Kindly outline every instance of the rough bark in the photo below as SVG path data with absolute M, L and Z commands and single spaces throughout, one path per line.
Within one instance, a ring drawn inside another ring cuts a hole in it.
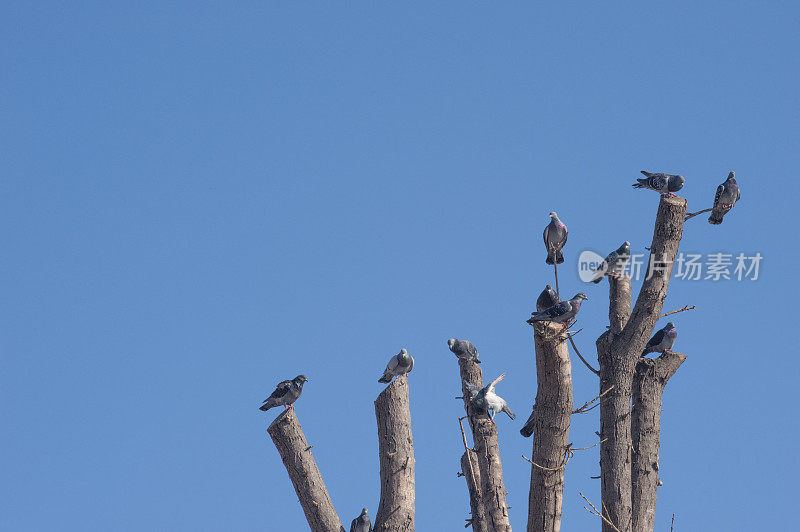
M 482 498 L 480 470 L 476 452 L 472 449 L 468 449 L 461 457 L 461 464 L 462 472 L 466 480 L 470 497 L 471 517 L 471 525 L 474 532 L 489 532 Z
M 278 416 L 269 427 L 268 431 L 276 447 L 287 470 L 312 532 L 345 532 L 334 507 L 312 453 L 293 409 L 290 408 Z
M 632 519 L 634 532 L 654 532 L 659 464 L 660 432 L 662 394 L 668 381 L 686 359 L 686 354 L 667 352 L 655 359 L 641 358 L 636 366 L 633 384 L 632 430 L 633 434 L 632 487 Z
M 381 493 L 379 505 L 374 526 L 375 531 L 389 530 L 394 531 L 413 532 L 415 528 L 415 463 L 411 425 L 409 394 L 409 388 L 406 376 L 399 376 L 381 392 L 374 403 L 378 429 Z
M 462 392 L 473 435 L 473 444 L 478 460 L 481 482 L 482 497 L 488 530 L 499 532 L 511 532 L 506 497 L 506 491 L 503 479 L 502 464 L 500 459 L 497 429 L 497 425 L 491 422 L 487 416 L 474 412 L 469 403 L 469 394 L 463 382 L 469 382 L 475 385 L 483 386 L 482 372 L 478 364 L 469 360 L 459 359 L 459 363 L 462 382 Z
M 626 320 L 630 302 L 630 282 L 624 278 L 610 280 L 610 329 L 597 339 L 598 357 L 600 365 L 600 393 L 614 387 L 601 401 L 601 434 L 604 441 L 601 445 L 601 495 L 607 518 L 612 521 L 621 532 L 630 532 L 632 528 L 631 464 L 632 446 L 630 412 L 634 368 L 647 341 L 651 335 L 662 309 L 683 229 L 687 201 L 678 197 L 662 197 L 658 208 L 647 271 L 635 305 Z M 612 527 L 604 522 L 603 532 L 612 532 Z
M 556 324 L 542 324 L 534 327 L 537 382 L 537 392 L 535 401 L 532 461 L 537 465 L 532 464 L 527 532 L 559 532 L 561 523 L 565 469 L 564 463 L 569 442 L 569 433 L 573 402 L 571 366 L 566 337 L 561 326 Z

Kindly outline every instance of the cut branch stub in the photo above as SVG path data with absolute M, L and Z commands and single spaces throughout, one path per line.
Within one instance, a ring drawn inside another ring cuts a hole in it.
M 336 512 L 321 475 L 293 408 L 290 408 L 278 416 L 267 429 L 276 447 L 287 470 L 312 532 L 345 532 Z
M 633 382 L 632 432 L 633 436 L 632 471 L 632 520 L 634 532 L 653 532 L 655 524 L 655 514 L 657 495 L 657 487 L 659 483 L 659 459 L 662 395 L 668 381 L 686 359 L 686 354 L 671 352 L 667 352 L 655 359 L 641 358 L 637 364 Z
M 408 382 L 406 376 L 399 376 L 381 392 L 374 403 L 378 429 L 380 474 L 381 484 L 381 496 L 374 526 L 375 531 L 386 530 L 408 532 L 413 532 L 415 525 L 415 464 L 412 433 Z
M 477 386 L 483 386 L 482 372 L 478 364 L 470 360 L 458 359 L 462 384 L 462 392 L 473 435 L 473 442 L 478 461 L 482 485 L 481 492 L 488 530 L 499 532 L 510 532 L 510 527 L 499 447 L 497 431 L 497 426 L 489 420 L 488 416 L 474 412 L 469 400 L 469 392 L 464 383 L 468 382 Z
M 537 387 L 534 422 L 531 478 L 527 532 L 556 532 L 560 530 L 563 503 L 565 464 L 569 447 L 569 433 L 573 403 L 571 364 L 566 341 L 560 332 L 562 328 L 559 324 L 544 324 L 534 328 Z

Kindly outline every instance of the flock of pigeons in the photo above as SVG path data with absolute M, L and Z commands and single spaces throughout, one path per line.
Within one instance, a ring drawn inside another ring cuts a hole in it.
M 549 283 L 536 300 L 536 310 L 527 322 L 532 325 L 538 322 L 549 322 L 561 324 L 565 330 L 572 324 L 581 307 L 581 302 L 589 298 L 581 291 L 568 300 L 562 301 Z M 495 413 L 504 412 L 513 420 L 517 417 L 505 401 L 495 391 L 496 385 L 506 377 L 505 372 L 483 387 L 464 382 L 470 403 L 476 413 L 488 415 L 493 424 Z M 550 223 L 544 229 L 543 238 L 547 252 L 546 263 L 552 265 L 564 263 L 563 249 L 568 237 L 567 227 L 554 212 L 550 212 Z M 717 225 L 722 223 L 723 218 L 740 198 L 739 188 L 734 176 L 734 172 L 730 172 L 727 180 L 717 187 L 709 223 Z M 280 382 L 274 391 L 263 403 L 259 410 L 266 411 L 281 404 L 285 409 L 293 408 L 293 404 L 301 395 L 304 383 L 308 380 L 305 375 L 299 375 L 293 379 Z M 633 187 L 654 190 L 664 196 L 672 196 L 683 187 L 685 179 L 679 175 L 641 171 L 645 178 L 639 178 Z M 630 257 L 630 242 L 625 241 L 619 248 L 611 252 L 594 272 L 590 283 L 599 283 L 606 276 L 620 276 Z M 414 359 L 404 347 L 398 354 L 391 357 L 382 376 L 377 381 L 381 383 L 390 383 L 395 377 L 408 374 L 414 368 Z M 669 322 L 665 327 L 657 331 L 647 344 L 641 356 L 651 353 L 663 353 L 671 350 L 677 338 L 677 332 L 673 322 Z M 452 338 L 447 341 L 449 349 L 459 358 L 479 363 L 477 348 L 469 341 Z M 372 527 L 367 508 L 363 508 L 362 512 L 351 524 L 350 532 L 372 532 Z M 525 438 L 531 436 L 533 429 L 533 413 L 520 432 Z

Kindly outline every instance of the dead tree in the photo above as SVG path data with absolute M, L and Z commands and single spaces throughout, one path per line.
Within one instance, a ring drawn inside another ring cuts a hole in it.
M 477 386 L 483 387 L 482 372 L 478 364 L 473 361 L 459 358 L 459 364 L 462 383 L 462 394 L 473 437 L 473 444 L 479 467 L 481 487 L 481 496 L 486 523 L 486 530 L 500 532 L 511 532 L 506 497 L 506 491 L 503 480 L 502 463 L 500 458 L 497 427 L 486 415 L 480 412 L 476 412 L 470 403 L 470 395 L 465 382 Z
M 671 352 L 666 352 L 655 359 L 642 358 L 637 362 L 633 383 L 632 431 L 633 435 L 632 490 L 632 524 L 634 532 L 653 532 L 655 524 L 655 511 L 657 495 L 657 486 L 661 484 L 658 477 L 662 395 L 668 381 L 686 359 L 686 354 Z
M 289 475 L 312 532 L 343 532 L 344 528 L 336 512 L 312 453 L 295 413 L 294 409 L 290 408 L 278 416 L 269 427 L 268 431 L 280 455 Z
M 666 295 L 672 269 L 682 235 L 684 219 L 686 214 L 686 200 L 679 197 L 662 197 L 659 205 L 645 280 L 631 311 L 630 279 L 624 276 L 610 280 L 610 327 L 596 342 L 600 367 L 600 392 L 612 389 L 600 402 L 601 430 L 601 494 L 604 516 L 622 532 L 630 532 L 632 528 L 632 488 L 631 465 L 632 460 L 631 409 L 632 386 L 635 367 L 660 315 Z M 603 532 L 613 532 L 613 527 L 604 521 Z
M 537 390 L 534 408 L 533 443 L 527 531 L 532 532 L 559 532 L 561 523 L 565 467 L 569 451 L 569 433 L 573 402 L 571 366 L 566 335 L 561 324 L 540 323 L 534 326 Z
M 488 527 L 482 495 L 480 470 L 476 450 L 467 448 L 461 458 L 461 463 L 462 475 L 466 479 L 470 500 L 471 518 L 467 520 L 468 524 L 472 526 L 473 532 L 490 532 Z
M 378 429 L 381 490 L 380 501 L 374 525 L 376 531 L 388 530 L 392 531 L 413 532 L 415 528 L 415 465 L 410 409 L 408 380 L 406 376 L 399 376 L 381 392 L 374 403 Z

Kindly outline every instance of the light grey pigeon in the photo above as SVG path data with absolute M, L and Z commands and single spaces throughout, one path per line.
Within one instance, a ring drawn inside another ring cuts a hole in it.
M 669 322 L 665 327 L 656 332 L 647 344 L 641 356 L 643 357 L 649 353 L 654 352 L 663 353 L 666 351 L 671 351 L 677 337 L 677 332 L 673 323 Z
M 624 269 L 630 257 L 630 242 L 625 241 L 618 249 L 612 252 L 605 258 L 603 262 L 594 272 L 592 282 L 596 284 L 601 282 L 606 275 L 619 275 Z
M 482 363 L 478 359 L 478 351 L 470 341 L 452 338 L 447 341 L 449 349 L 460 359 L 470 360 L 476 363 Z
M 583 293 L 577 293 L 572 299 L 561 302 L 541 312 L 534 313 L 527 322 L 531 324 L 541 321 L 547 321 L 564 324 L 574 317 L 580 309 L 582 300 L 588 300 L 588 297 Z
M 740 191 L 732 170 L 726 181 L 718 186 L 716 192 L 713 206 L 711 214 L 708 219 L 710 224 L 718 225 L 722 223 L 724 215 L 732 209 L 734 205 L 740 198 Z
M 408 374 L 413 368 L 414 364 L 414 359 L 404 347 L 399 353 L 391 358 L 388 363 L 383 375 L 378 381 L 381 383 L 389 383 L 396 376 Z
M 361 514 L 351 522 L 350 532 L 372 532 L 373 529 L 371 521 L 369 517 L 367 508 L 363 508 Z
M 561 301 L 557 293 L 553 290 L 552 286 L 548 284 L 538 297 L 536 304 L 536 309 L 538 313 L 549 308 L 555 305 Z
M 535 404 L 531 414 L 525 424 L 520 430 L 520 434 L 524 437 L 529 438 L 532 434 L 534 429 L 535 413 Z
M 306 376 L 301 374 L 291 380 L 286 380 L 279 383 L 274 391 L 268 398 L 264 400 L 262 405 L 259 410 L 266 411 L 273 407 L 282 405 L 286 408 L 293 407 L 293 403 L 299 398 L 302 392 L 304 383 L 308 380 Z
M 566 225 L 558 219 L 556 212 L 551 212 L 549 215 L 551 219 L 549 224 L 545 228 L 543 234 L 544 243 L 547 250 L 546 264 L 560 264 L 564 262 L 562 249 L 567 240 L 568 232 Z
M 682 176 L 663 173 L 652 173 L 642 170 L 641 173 L 647 177 L 644 179 L 637 179 L 638 183 L 631 185 L 635 188 L 645 188 L 653 190 L 662 194 L 662 196 L 675 196 L 674 192 L 680 191 L 685 181 Z
M 471 400 L 474 405 L 482 411 L 486 411 L 491 410 L 490 420 L 494 423 L 493 419 L 496 413 L 502 411 L 506 413 L 513 421 L 516 417 L 507 404 L 500 396 L 495 393 L 495 388 L 497 384 L 505 378 L 505 373 L 503 373 L 489 384 L 479 391 Z

